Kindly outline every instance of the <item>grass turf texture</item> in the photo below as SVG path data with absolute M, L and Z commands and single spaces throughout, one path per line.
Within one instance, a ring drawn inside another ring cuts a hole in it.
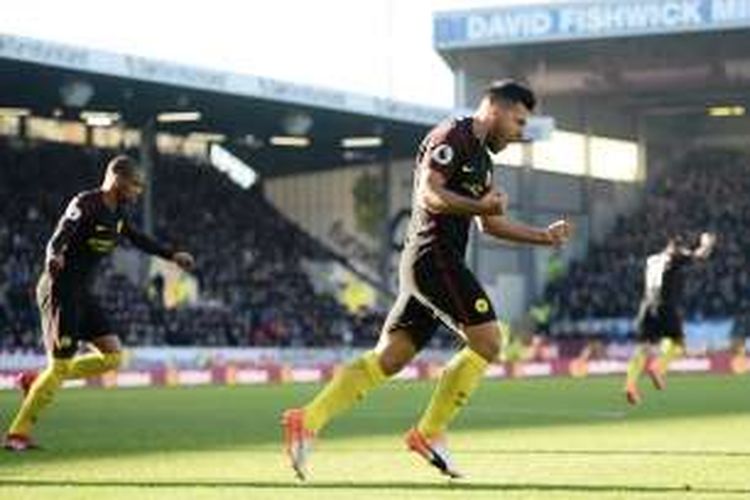
M 305 402 L 318 388 L 314 385 L 98 390 L 65 390 L 39 426 L 36 437 L 46 449 L 24 454 L 0 453 L 0 498 L 263 498 L 304 500 L 310 498 L 384 498 L 631 499 L 750 498 L 750 377 L 672 376 L 667 392 L 657 393 L 644 385 L 645 404 L 632 410 L 623 403 L 619 378 L 486 381 L 457 421 L 449 437 L 455 459 L 468 478 L 450 483 L 405 450 L 400 435 L 415 422 L 430 396 L 433 383 L 392 383 L 374 392 L 362 405 L 333 423 L 319 440 L 311 466 L 311 479 L 306 483 L 295 482 L 281 452 L 279 414 L 284 408 Z M 3 424 L 7 424 L 18 403 L 18 393 L 0 393 Z

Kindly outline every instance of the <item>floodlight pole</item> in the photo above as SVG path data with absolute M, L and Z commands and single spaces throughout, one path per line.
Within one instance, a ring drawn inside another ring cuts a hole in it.
M 153 187 L 154 157 L 156 150 L 156 121 L 152 116 L 146 122 L 141 129 L 141 138 L 139 150 L 140 157 L 139 162 L 144 171 L 146 184 L 143 195 L 143 228 L 147 234 L 153 235 L 154 226 L 153 215 Z
M 391 202 L 392 162 L 392 153 L 390 144 L 386 133 L 383 133 L 383 139 L 381 173 L 383 203 L 380 233 L 380 252 L 379 273 L 381 280 L 383 290 L 390 290 L 390 267 L 392 250 L 390 229 L 392 201 Z M 388 299 L 387 294 L 379 293 L 380 302 L 384 304 Z
M 145 178 L 145 185 L 142 197 L 143 207 L 143 215 L 142 226 L 146 234 L 153 235 L 154 226 L 153 215 L 153 189 L 154 183 L 153 176 L 154 156 L 156 152 L 156 123 L 155 118 L 151 117 L 144 124 L 141 128 L 141 138 L 139 148 L 139 163 L 144 172 Z M 139 273 L 141 279 L 144 280 L 149 276 L 151 258 L 140 258 Z

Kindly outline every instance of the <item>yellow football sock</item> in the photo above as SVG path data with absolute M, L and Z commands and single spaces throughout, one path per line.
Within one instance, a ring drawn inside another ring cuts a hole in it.
M 65 379 L 70 368 L 71 361 L 67 359 L 58 359 L 50 358 L 47 368 L 41 372 L 32 385 L 17 414 L 8 431 L 9 434 L 29 435 L 32 427 L 41 411 L 52 401 L 55 393 Z
M 661 373 L 663 374 L 667 372 L 670 363 L 675 359 L 681 356 L 683 350 L 680 344 L 676 343 L 669 337 L 662 339 L 660 346 L 661 353 L 657 361 L 657 366 Z
M 331 419 L 351 407 L 356 402 L 362 399 L 373 388 L 381 384 L 388 378 L 380 366 L 376 352 L 370 351 L 338 371 L 333 378 L 311 403 L 304 407 L 304 426 L 312 431 L 317 432 Z
M 646 346 L 638 345 L 635 350 L 628 363 L 626 379 L 626 385 L 632 385 L 636 384 L 645 367 L 647 359 Z
M 417 426 L 418 430 L 427 437 L 433 437 L 441 434 L 465 404 L 478 385 L 488 365 L 488 361 L 471 349 L 467 347 L 456 354 L 447 365 L 443 372 L 427 408 Z
M 90 353 L 74 357 L 66 378 L 71 379 L 86 378 L 102 374 L 119 367 L 122 359 L 122 352 L 110 352 L 104 353 L 97 351 Z

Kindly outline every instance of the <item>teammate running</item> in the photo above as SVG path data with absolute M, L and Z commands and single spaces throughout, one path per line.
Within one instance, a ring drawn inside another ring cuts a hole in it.
M 12 451 L 24 451 L 36 446 L 31 438 L 31 430 L 39 415 L 50 402 L 64 380 L 96 376 L 119 367 L 122 355 L 119 337 L 112 331 L 103 312 L 91 290 L 97 265 L 115 249 L 121 237 L 127 238 L 139 249 L 172 261 L 185 270 L 192 268 L 194 261 L 189 253 L 176 251 L 153 240 L 133 227 L 124 209 L 125 205 L 136 201 L 144 188 L 144 176 L 133 160 L 126 155 L 115 156 L 108 164 L 103 182 L 99 189 L 79 193 L 69 203 L 46 247 L 45 267 L 37 286 L 37 299 L 41 317 L 45 348 L 48 355 L 48 365 L 38 376 L 29 372 L 20 376 L 20 383 L 25 395 L 23 402 L 6 435 L 5 448 Z M 77 355 L 79 343 L 85 343 L 93 352 Z

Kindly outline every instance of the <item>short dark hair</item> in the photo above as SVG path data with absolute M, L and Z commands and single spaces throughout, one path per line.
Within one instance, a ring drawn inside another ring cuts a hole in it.
M 107 172 L 120 176 L 133 177 L 141 172 L 140 168 L 135 160 L 131 157 L 123 153 L 112 158 L 107 165 Z
M 503 79 L 491 83 L 484 91 L 484 96 L 494 101 L 503 101 L 513 104 L 518 103 L 522 103 L 529 111 L 533 111 L 536 105 L 536 97 L 534 93 L 528 86 L 511 79 Z

